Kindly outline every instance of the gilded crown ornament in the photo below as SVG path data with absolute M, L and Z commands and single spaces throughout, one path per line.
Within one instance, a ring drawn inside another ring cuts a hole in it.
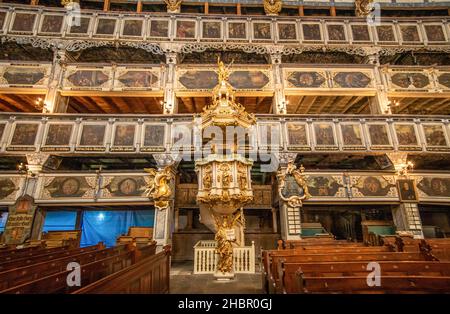
M 373 0 L 355 0 L 355 10 L 356 16 L 361 17 L 366 17 L 371 13 L 373 6 Z
M 182 0 L 164 0 L 167 6 L 167 11 L 170 12 L 178 12 L 181 6 Z
M 266 15 L 278 15 L 280 12 L 282 8 L 282 0 L 263 0 L 264 8 Z

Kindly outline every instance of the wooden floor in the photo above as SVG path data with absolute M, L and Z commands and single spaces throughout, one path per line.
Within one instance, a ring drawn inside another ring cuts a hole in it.
M 170 285 L 170 293 L 173 294 L 258 294 L 263 293 L 261 275 L 260 271 L 255 274 L 237 274 L 234 280 L 229 282 L 217 282 L 212 274 L 200 275 L 192 275 L 193 266 L 193 262 L 173 263 L 171 268 Z

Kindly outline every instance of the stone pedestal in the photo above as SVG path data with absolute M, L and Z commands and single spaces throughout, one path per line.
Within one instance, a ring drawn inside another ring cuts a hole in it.
M 214 275 L 217 281 L 224 282 L 228 282 L 234 279 L 235 275 L 235 274 L 231 272 L 223 273 L 219 271 L 217 271 Z

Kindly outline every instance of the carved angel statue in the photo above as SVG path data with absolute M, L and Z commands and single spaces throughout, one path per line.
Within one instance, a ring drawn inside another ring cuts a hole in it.
M 355 0 L 355 10 L 356 16 L 361 17 L 366 17 L 371 13 L 373 6 L 373 0 Z
M 229 67 L 230 69 L 231 63 L 227 68 L 224 63 L 224 62 L 220 60 L 220 57 L 218 57 L 218 82 L 220 83 L 223 81 L 228 81 L 230 73 Z
M 278 15 L 282 8 L 282 0 L 263 0 L 265 13 L 268 15 Z
M 78 0 L 61 0 L 61 5 L 65 6 L 72 3 L 76 2 L 77 3 L 80 1 Z
M 170 12 L 176 11 L 179 10 L 180 6 L 181 6 L 182 0 L 164 0 L 167 6 L 167 10 Z
M 227 230 L 233 229 L 234 226 L 237 220 L 241 218 L 242 213 L 240 211 L 235 214 L 228 216 L 222 216 L 222 221 L 220 221 L 220 216 L 214 215 L 215 222 L 217 230 L 215 237 L 217 244 L 216 250 L 219 255 L 219 258 L 217 266 L 218 270 L 223 273 L 232 272 L 233 262 L 233 247 L 232 243 L 236 241 L 236 239 L 229 239 L 227 234 Z
M 144 193 L 145 193 L 146 197 L 153 198 L 155 201 L 158 200 L 170 197 L 172 193 L 172 189 L 170 187 L 169 183 L 172 178 L 171 166 L 167 166 L 162 170 L 158 171 L 153 168 L 146 168 L 143 170 L 150 174 L 151 179 L 148 184 Z

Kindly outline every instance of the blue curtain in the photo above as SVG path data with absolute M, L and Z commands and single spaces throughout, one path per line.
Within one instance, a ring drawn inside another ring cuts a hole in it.
M 148 227 L 152 227 L 154 220 L 154 210 L 138 210 L 134 211 L 83 211 L 81 247 L 94 245 L 101 241 L 107 246 L 114 246 L 116 242 L 117 237 L 123 234 L 127 234 L 129 227 L 133 226 Z
M 8 213 L 9 212 L 0 212 L 0 232 L 3 232 L 7 221 Z
M 61 231 L 74 230 L 76 222 L 77 212 L 73 211 L 48 211 L 45 216 L 44 224 L 43 229 L 44 232 L 51 231 Z

